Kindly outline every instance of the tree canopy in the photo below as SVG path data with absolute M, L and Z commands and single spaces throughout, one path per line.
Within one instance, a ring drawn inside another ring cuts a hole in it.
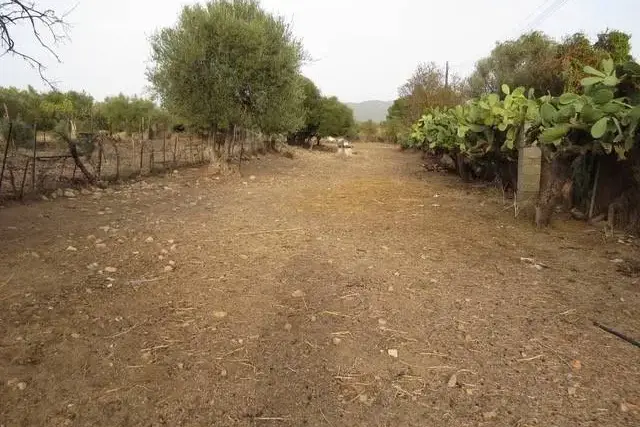
M 155 92 L 170 112 L 201 126 L 225 129 L 238 125 L 247 127 L 254 126 L 268 133 L 293 131 L 303 125 L 302 107 L 303 87 L 299 72 L 304 56 L 301 44 L 292 34 L 288 24 L 281 18 L 265 12 L 256 0 L 214 0 L 202 5 L 184 6 L 176 26 L 162 29 L 151 38 L 152 64 L 147 74 Z

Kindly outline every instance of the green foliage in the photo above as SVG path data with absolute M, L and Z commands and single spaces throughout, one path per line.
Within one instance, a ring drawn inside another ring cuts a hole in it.
M 150 123 L 163 122 L 163 127 L 166 128 L 168 120 L 167 113 L 157 107 L 152 101 L 136 97 L 130 97 L 120 93 L 119 95 L 105 98 L 103 102 L 97 104 L 94 113 L 97 126 L 114 133 L 123 131 L 130 132 L 139 131 L 142 126 L 147 127 Z
M 413 125 L 411 136 L 407 145 L 426 149 L 465 154 L 469 159 L 477 161 L 488 155 L 497 155 L 508 158 L 516 154 L 514 150 L 521 144 L 537 144 L 546 146 L 553 155 L 594 153 L 599 154 L 609 154 L 613 152 L 621 159 L 625 158 L 629 151 L 638 141 L 638 125 L 640 121 L 640 105 L 631 94 L 619 91 L 630 81 L 637 81 L 640 77 L 640 66 L 628 64 L 623 68 L 629 72 L 619 77 L 612 59 L 604 59 L 599 69 L 587 65 L 583 70 L 588 76 L 581 81 L 584 86 L 582 94 L 566 92 L 556 96 L 546 95 L 536 99 L 531 89 L 526 95 L 523 86 L 512 90 L 506 85 L 502 85 L 503 99 L 495 94 L 485 94 L 453 108 L 430 109 Z
M 248 127 L 255 126 L 268 133 L 293 131 L 304 125 L 301 105 L 305 94 L 298 71 L 304 56 L 301 45 L 293 36 L 289 27 L 283 20 L 264 11 L 256 0 L 217 0 L 201 5 L 185 6 L 175 27 L 162 29 L 151 38 L 153 64 L 148 71 L 148 77 L 162 103 L 175 115 L 188 118 L 194 124 L 224 129 L 238 125 Z
M 13 119 L 11 122 L 11 140 L 15 145 L 16 147 L 29 148 L 33 148 L 34 138 L 33 125 L 27 123 L 20 119 Z M 9 133 L 9 121 L 4 119 L 0 119 L 0 140 L 4 143 Z
M 353 111 L 346 105 L 342 103 L 335 97 L 323 97 L 321 102 L 320 115 L 320 123 L 318 131 L 318 136 L 323 137 L 329 137 L 327 136 L 337 137 L 341 136 L 352 137 L 356 135 L 356 126 Z
M 475 96 L 485 93 L 498 93 L 502 84 L 514 87 L 520 86 L 533 88 L 536 94 L 543 95 L 547 93 L 556 96 L 566 91 L 582 91 L 580 80 L 585 77 L 584 66 L 597 67 L 603 59 L 611 58 L 614 64 L 620 64 L 630 60 L 630 35 L 617 31 L 599 34 L 597 43 L 593 43 L 582 33 L 577 33 L 565 38 L 562 42 L 558 42 L 539 32 L 534 32 L 523 35 L 516 40 L 498 43 L 489 56 L 478 61 L 474 72 L 468 80 L 470 92 Z M 615 86 L 612 79 L 608 82 Z
M 388 110 L 386 119 L 384 125 L 384 135 L 385 139 L 395 144 L 403 142 L 407 140 L 410 127 L 411 127 L 412 122 L 409 111 L 407 98 L 402 97 L 395 100 Z
M 594 46 L 608 53 L 615 64 L 625 63 L 632 60 L 631 53 L 631 46 L 630 42 L 631 36 L 623 32 L 614 30 L 608 30 L 598 35 L 598 38 Z

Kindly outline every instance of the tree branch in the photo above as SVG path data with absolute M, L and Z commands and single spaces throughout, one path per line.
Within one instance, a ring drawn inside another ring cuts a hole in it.
M 68 26 L 64 19 L 69 12 L 59 16 L 53 9 L 39 9 L 34 1 L 22 0 L 5 0 L 0 3 L 0 43 L 1 57 L 7 54 L 13 55 L 24 60 L 32 67 L 37 70 L 42 80 L 54 90 L 56 84 L 45 76 L 46 67 L 40 60 L 18 48 L 12 33 L 17 26 L 27 25 L 38 43 L 42 47 L 60 63 L 60 59 L 51 46 L 56 45 L 67 38 Z M 41 33 L 42 28 L 48 31 L 51 42 L 46 41 Z

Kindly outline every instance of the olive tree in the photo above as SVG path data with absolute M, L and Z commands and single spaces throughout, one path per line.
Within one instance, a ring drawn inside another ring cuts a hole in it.
M 184 6 L 176 26 L 162 29 L 151 37 L 152 64 L 146 73 L 153 89 L 163 104 L 172 114 L 186 118 L 195 125 L 212 130 L 232 130 L 237 127 L 256 128 L 267 134 L 291 132 L 303 125 L 302 108 L 303 93 L 299 72 L 304 56 L 301 43 L 294 37 L 288 24 L 281 18 L 264 11 L 256 0 L 212 0 L 203 5 Z

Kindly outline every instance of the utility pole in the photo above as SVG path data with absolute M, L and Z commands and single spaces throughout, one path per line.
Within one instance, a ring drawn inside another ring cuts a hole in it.
M 449 63 L 450 62 L 446 61 L 445 72 L 445 89 L 448 89 L 449 77 Z

